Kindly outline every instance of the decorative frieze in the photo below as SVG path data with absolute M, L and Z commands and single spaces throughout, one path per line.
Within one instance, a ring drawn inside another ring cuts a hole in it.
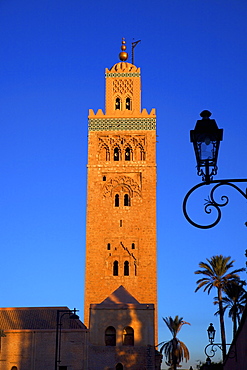
M 156 118 L 147 117 L 145 118 L 89 118 L 89 131 L 122 131 L 147 130 L 155 130 L 156 128 Z

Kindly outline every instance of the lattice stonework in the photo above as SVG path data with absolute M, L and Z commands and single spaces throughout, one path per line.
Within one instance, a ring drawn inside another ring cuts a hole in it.
M 118 80 L 114 80 L 113 83 L 113 93 L 116 94 L 118 93 L 123 95 L 128 93 L 132 95 L 133 95 L 133 80 L 129 79 L 125 79 L 125 80 L 120 79 Z
M 136 130 L 155 130 L 156 128 L 156 118 L 93 118 L 89 119 L 89 128 L 88 126 L 89 131 L 113 131 Z
M 106 72 L 105 77 L 114 77 L 112 78 L 119 77 L 140 77 L 140 73 L 136 72 L 137 73 L 107 73 Z

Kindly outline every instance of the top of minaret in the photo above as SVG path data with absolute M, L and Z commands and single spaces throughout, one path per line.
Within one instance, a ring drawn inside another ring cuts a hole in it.
M 128 58 L 128 54 L 126 51 L 126 43 L 124 38 L 122 38 L 122 42 L 121 49 L 122 50 L 119 54 L 119 56 L 120 62 L 119 62 L 115 64 L 109 69 L 106 68 L 106 73 L 112 72 L 123 73 L 140 73 L 140 68 L 136 67 L 134 64 L 127 62 Z
M 126 45 L 125 45 L 126 43 L 124 37 L 122 40 L 121 50 L 122 50 L 119 54 L 119 59 L 122 61 L 126 61 L 128 58 L 128 53 L 126 51 Z

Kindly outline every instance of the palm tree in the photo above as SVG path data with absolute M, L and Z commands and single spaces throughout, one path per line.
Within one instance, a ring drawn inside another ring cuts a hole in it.
M 243 287 L 246 283 L 243 281 L 238 282 L 240 283 L 235 282 L 231 282 L 226 286 L 225 291 L 226 296 L 222 298 L 224 313 L 226 309 L 229 309 L 229 317 L 231 317 L 233 322 L 233 338 L 235 335 L 237 330 L 237 326 L 239 325 L 242 313 L 246 304 L 247 298 L 247 294 L 244 288 Z M 215 300 L 214 304 L 218 304 L 218 301 L 216 296 L 216 302 Z M 220 314 L 218 310 L 215 314 L 216 315 Z
M 185 359 L 186 361 L 189 360 L 189 351 L 185 344 L 176 337 L 181 328 L 185 324 L 190 324 L 190 323 L 183 321 L 183 317 L 179 318 L 177 314 L 173 320 L 171 316 L 166 318 L 162 318 L 171 332 L 173 337 L 170 341 L 159 343 L 162 345 L 160 349 L 161 354 L 163 352 L 167 362 L 167 366 L 171 366 L 172 369 L 176 370 L 179 363 Z
M 222 293 L 226 288 L 227 284 L 241 281 L 238 272 L 246 270 L 243 268 L 229 271 L 233 266 L 234 260 L 231 260 L 231 257 L 224 257 L 221 255 L 217 255 L 210 258 L 211 259 L 206 259 L 208 263 L 202 262 L 199 263 L 199 267 L 203 269 L 195 271 L 195 274 L 201 274 L 207 276 L 200 279 L 196 282 L 198 285 L 195 291 L 196 293 L 200 288 L 204 287 L 204 292 L 207 291 L 208 295 L 214 286 L 217 290 L 217 299 L 219 307 L 220 324 L 221 334 L 222 347 L 223 361 L 226 356 L 226 340 L 225 336 L 224 315 L 224 311 L 222 297 Z

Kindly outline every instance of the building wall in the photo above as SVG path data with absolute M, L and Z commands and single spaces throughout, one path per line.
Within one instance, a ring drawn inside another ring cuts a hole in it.
M 55 364 L 55 339 L 56 337 L 55 330 L 6 330 L 4 332 L 6 336 L 1 338 L 0 356 L 0 370 L 11 370 L 12 366 L 16 366 L 18 370 L 54 370 Z M 60 365 L 68 366 L 68 369 L 79 370 L 83 370 L 87 369 L 87 330 L 63 330 L 61 338 L 61 361 Z
M 242 370 L 247 369 L 247 307 L 245 307 L 245 310 L 242 317 L 240 325 L 234 338 L 228 353 L 226 360 L 224 364 L 224 370 Z
M 89 370 L 105 370 L 116 369 L 116 364 L 121 363 L 124 369 L 138 370 L 155 369 L 155 352 L 153 344 L 154 342 L 154 305 L 119 304 L 113 307 L 113 305 L 91 305 L 90 326 Z M 105 336 L 105 331 L 110 325 L 116 329 L 116 345 L 112 346 L 106 345 Z M 134 335 L 134 341 L 133 345 L 123 345 L 123 332 L 126 327 L 132 327 Z

